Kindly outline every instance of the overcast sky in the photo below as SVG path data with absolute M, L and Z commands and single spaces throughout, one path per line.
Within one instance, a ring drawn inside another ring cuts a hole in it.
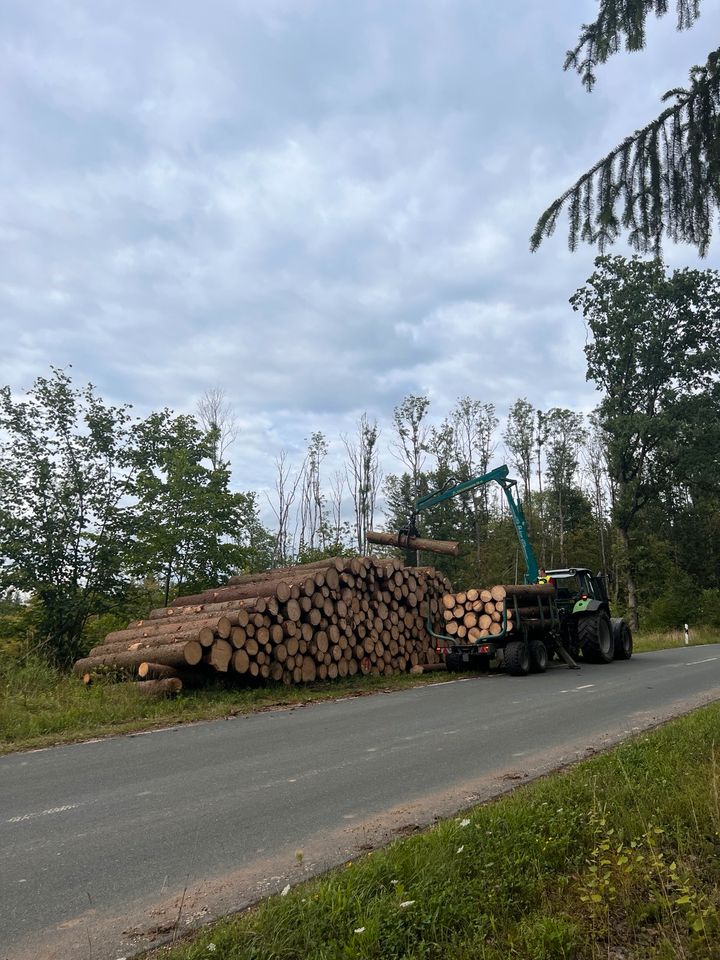
M 233 457 L 236 486 L 246 489 L 270 485 L 279 449 L 298 450 L 311 431 L 321 429 L 335 445 L 364 409 L 384 425 L 405 393 L 429 393 L 438 420 L 465 393 L 504 410 L 520 395 L 543 408 L 555 405 L 591 409 L 596 396 L 585 380 L 583 323 L 567 303 L 592 270 L 593 250 L 568 254 L 565 225 L 535 254 L 528 253 L 528 235 L 543 208 L 603 153 L 658 113 L 661 93 L 685 82 L 690 64 L 703 61 L 720 34 L 720 8 L 708 4 L 692 32 L 676 34 L 673 14 L 652 25 L 646 52 L 619 56 L 602 68 L 592 96 L 562 66 L 564 53 L 597 7 L 592 0 L 489 2 L 482 0 L 252 0 L 4 0 L 0 6 L 0 238 L 1 380 L 21 391 L 52 365 L 72 365 L 75 382 L 92 381 L 106 400 L 132 402 L 141 414 L 165 405 L 189 413 L 205 388 L 223 387 L 243 423 Z M 691 249 L 669 249 L 666 257 L 675 265 L 698 263 Z M 716 240 L 704 265 L 718 266 Z

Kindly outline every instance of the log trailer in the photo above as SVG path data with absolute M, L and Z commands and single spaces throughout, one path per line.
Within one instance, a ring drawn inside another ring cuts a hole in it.
M 580 655 L 586 662 L 599 663 L 630 659 L 633 647 L 631 631 L 623 619 L 612 617 L 604 579 L 582 566 L 544 571 L 546 582 L 538 584 L 539 570 L 537 559 L 529 538 L 523 509 L 516 495 L 517 481 L 510 479 L 508 466 L 503 465 L 488 473 L 459 483 L 451 481 L 445 488 L 418 498 L 408 526 L 400 531 L 399 537 L 409 546 L 418 535 L 416 524 L 418 514 L 442 502 L 482 485 L 495 482 L 501 487 L 513 521 L 526 567 L 525 583 L 502 587 L 502 616 L 500 633 L 473 643 L 462 643 L 455 637 L 435 632 L 428 618 L 428 630 L 435 639 L 437 651 L 444 656 L 448 670 L 455 671 L 470 668 L 486 669 L 492 659 L 500 660 L 511 675 L 520 676 L 533 672 L 543 672 L 552 658 L 556 656 L 572 668 L 578 669 L 576 661 Z

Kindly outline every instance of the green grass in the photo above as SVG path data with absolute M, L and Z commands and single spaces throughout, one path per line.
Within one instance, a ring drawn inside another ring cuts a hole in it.
M 612 751 L 445 822 L 428 833 L 404 840 L 270 900 L 238 917 L 217 924 L 184 943 L 152 955 L 169 960 L 350 960 L 505 960 L 512 957 L 527 960 L 655 960 L 720 958 L 720 780 L 720 703 L 621 745 Z
M 264 688 L 242 689 L 217 682 L 203 689 L 183 691 L 173 699 L 149 700 L 140 696 L 131 684 L 97 682 L 87 687 L 76 677 L 60 673 L 41 660 L 29 658 L 20 661 L 6 656 L 0 662 L 0 753 L 32 748 L 104 735 L 124 733 L 163 726 L 242 714 L 265 709 L 360 694 L 400 689 L 445 679 L 447 675 L 435 674 L 426 676 L 356 677 L 324 684 L 290 687 L 272 685 Z
M 638 631 L 634 637 L 634 648 L 636 652 L 643 652 L 685 646 L 684 631 L 680 630 L 664 630 L 662 631 Z M 699 626 L 690 628 L 689 635 L 689 645 L 694 646 L 720 642 L 720 629 L 708 627 Z
M 0 753 L 86 739 L 97 736 L 132 732 L 160 726 L 211 719 L 277 707 L 387 690 L 395 690 L 447 679 L 445 674 L 432 674 L 428 676 L 358 677 L 294 688 L 273 686 L 244 690 L 218 682 L 204 689 L 183 691 L 177 698 L 153 701 L 142 698 L 130 684 L 98 683 L 86 688 L 76 677 L 63 674 L 33 656 L 18 658 L 6 649 L 0 657 Z M 637 653 L 684 645 L 682 632 L 641 633 L 634 639 Z M 706 627 L 691 630 L 690 640 L 693 645 L 718 641 L 718 632 Z

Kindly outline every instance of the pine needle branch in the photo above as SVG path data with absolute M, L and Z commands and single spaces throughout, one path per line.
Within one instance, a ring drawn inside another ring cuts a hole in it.
M 720 52 L 720 48 L 709 55 L 706 65 L 691 68 L 689 87 L 672 89 L 662 99 L 670 105 L 653 121 L 627 138 L 583 175 L 541 214 L 530 241 L 531 250 L 536 251 L 543 240 L 553 233 L 562 210 L 567 206 L 569 223 L 568 246 L 574 251 L 579 240 L 598 245 L 601 251 L 616 240 L 622 229 L 628 230 L 628 241 L 637 252 L 660 254 L 662 237 L 696 246 L 701 256 L 706 254 L 711 237 L 713 215 L 720 207 Z
M 644 48 L 646 40 L 646 20 L 653 12 L 658 19 L 668 12 L 668 0 L 600 0 L 600 8 L 596 20 L 589 24 L 583 24 L 577 45 L 566 53 L 564 70 L 573 69 L 580 75 L 583 86 L 590 92 L 596 81 L 595 71 L 598 64 L 604 63 L 613 55 L 619 51 L 624 42 L 625 49 L 630 52 Z M 677 30 L 685 30 L 693 26 L 700 14 L 700 0 L 676 0 L 677 10 Z

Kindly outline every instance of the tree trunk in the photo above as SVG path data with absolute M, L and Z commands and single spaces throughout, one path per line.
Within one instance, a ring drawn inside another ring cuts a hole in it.
M 630 550 L 628 530 L 622 526 L 618 526 L 618 535 L 623 549 L 625 565 L 626 578 L 628 620 L 630 629 L 634 631 L 638 630 L 639 626 L 639 621 L 636 589 L 632 564 L 630 554 Z

